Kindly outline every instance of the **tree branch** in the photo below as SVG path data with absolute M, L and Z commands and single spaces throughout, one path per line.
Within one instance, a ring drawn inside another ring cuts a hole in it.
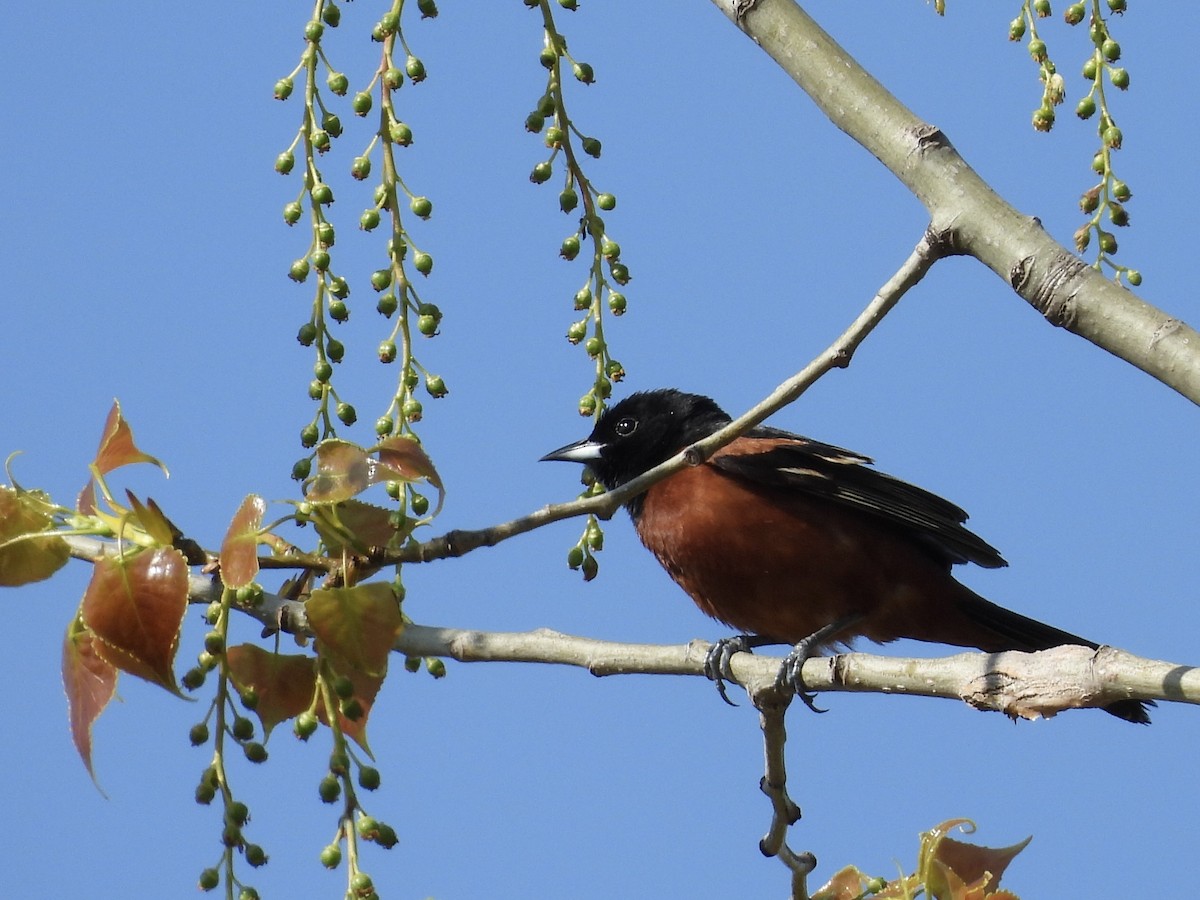
M 900 694 L 958 699 L 977 709 L 999 711 L 1013 717 L 1050 717 L 1067 708 L 1101 706 L 1127 698 L 1200 704 L 1200 668 L 1138 657 L 1112 647 L 1065 646 L 1035 653 L 1010 652 L 990 654 L 972 652 L 934 659 L 893 658 L 855 652 L 808 659 L 803 670 L 804 683 L 811 691 Z M 405 655 L 449 658 L 462 662 L 521 662 L 576 666 L 598 676 L 636 674 L 704 676 L 703 665 L 710 643 L 698 639 L 683 645 L 654 645 L 605 641 L 540 629 L 529 632 L 490 632 L 409 624 L 392 648 Z M 265 629 L 311 637 L 303 602 L 266 593 L 258 606 L 237 608 L 264 624 Z M 773 690 L 781 658 L 740 653 L 731 660 L 734 678 L 754 699 Z M 210 576 L 193 575 L 189 587 L 189 600 L 206 604 L 221 597 L 221 584 Z M 111 550 L 111 545 L 93 538 L 65 537 L 75 557 L 92 561 Z
M 939 129 L 919 119 L 862 68 L 792 0 L 712 0 L 717 6 L 788 73 L 831 121 L 881 161 L 930 211 L 932 232 L 941 235 L 959 252 L 975 257 L 1002 278 L 1051 323 L 1080 336 L 1155 377 L 1195 403 L 1200 403 L 1200 334 L 1111 281 L 1047 235 L 1037 219 L 1022 215 L 993 191 L 962 158 Z

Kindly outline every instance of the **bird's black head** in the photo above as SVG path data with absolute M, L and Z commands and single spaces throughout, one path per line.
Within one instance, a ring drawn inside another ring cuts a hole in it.
M 715 402 L 707 397 L 671 389 L 660 389 L 631 395 L 608 409 L 597 421 L 591 434 L 586 438 L 547 454 L 542 460 L 564 460 L 586 463 L 607 489 L 614 489 L 678 453 L 691 444 L 714 432 L 729 422 L 730 418 Z

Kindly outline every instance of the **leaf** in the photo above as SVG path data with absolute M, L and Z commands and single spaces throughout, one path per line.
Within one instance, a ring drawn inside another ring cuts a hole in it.
M 315 659 L 307 655 L 286 655 L 270 652 L 254 644 L 241 644 L 227 649 L 226 658 L 232 678 L 242 692 L 252 688 L 257 696 L 255 711 L 261 721 L 265 736 L 279 723 L 295 716 L 311 706 L 315 687 Z
M 102 475 L 122 466 L 142 462 L 150 463 L 159 467 L 165 475 L 170 476 L 166 466 L 156 458 L 145 453 L 136 446 L 131 429 L 121 413 L 118 401 L 114 400 L 106 421 L 92 466 L 95 472 Z M 81 492 L 77 501 L 77 509 L 82 513 L 91 515 L 95 510 L 95 499 L 94 482 L 90 480 Z
M 370 450 L 377 454 L 381 463 L 399 474 L 399 480 L 413 481 L 423 478 L 438 490 L 438 501 L 432 515 L 436 516 L 441 509 L 444 501 L 444 486 L 430 458 L 416 441 L 408 437 L 395 436 L 384 439 Z
M 851 865 L 844 868 L 838 872 L 824 885 L 811 895 L 811 900 L 855 900 L 863 896 L 865 885 L 870 879 L 856 867 Z
M 346 441 L 333 439 L 321 442 L 316 449 L 317 471 L 306 491 L 306 498 L 314 502 L 338 502 L 349 499 L 373 484 L 372 477 L 376 464 L 361 447 Z
M 384 508 L 351 499 L 328 508 L 314 507 L 312 521 L 329 554 L 336 555 L 348 550 L 357 553 L 366 553 L 373 547 L 389 548 L 399 545 L 411 532 L 416 520 L 406 519 L 405 527 L 398 529 L 391 524 L 391 512 Z
M 96 561 L 91 580 L 85 592 L 81 609 L 82 620 L 100 641 L 96 649 L 104 660 L 128 673 L 157 684 L 178 695 L 173 667 L 183 617 L 187 606 L 188 568 L 182 554 L 173 548 L 158 548 L 140 551 L 129 557 L 104 557 Z
M 356 669 L 327 648 L 322 648 L 321 653 L 335 675 L 341 675 L 349 678 L 354 688 L 353 696 L 359 703 L 362 708 L 362 716 L 352 721 L 339 713 L 338 720 L 341 731 L 355 740 L 364 751 L 373 756 L 366 738 L 366 729 L 368 718 L 378 692 L 382 685 L 386 672 L 374 676 Z M 319 703 L 318 708 L 318 716 L 324 724 L 329 725 L 329 719 L 324 703 Z
M 220 553 L 221 577 L 226 586 L 236 589 L 250 585 L 256 578 L 259 571 L 257 552 L 259 532 L 266 509 L 266 500 L 255 494 L 250 494 L 242 502 L 232 520 L 221 545 Z
M 62 677 L 68 701 L 69 722 L 73 741 L 91 777 L 95 780 L 92 758 L 92 726 L 115 693 L 118 674 L 116 669 L 98 655 L 94 636 L 77 616 L 69 627 L 63 644 L 62 661 Z
M 944 900 L 975 900 L 986 897 L 988 889 L 997 887 L 1003 873 L 1014 857 L 1032 840 L 1030 836 L 1020 843 L 1004 848 L 989 848 L 957 841 L 946 836 L 951 829 L 959 826 L 969 833 L 975 830 L 974 823 L 967 819 L 951 819 L 922 834 L 918 866 L 918 873 L 930 896 Z
M 321 442 L 316 449 L 317 472 L 306 491 L 306 498 L 313 502 L 335 503 L 348 500 L 372 485 L 388 481 L 413 481 L 424 479 L 438 490 L 438 502 L 433 515 L 440 511 L 444 498 L 444 489 L 432 462 L 418 443 L 408 438 L 392 437 L 367 450 L 349 442 L 333 439 Z M 379 459 L 372 458 L 369 453 L 378 453 Z
M 173 526 L 153 500 L 148 500 L 148 505 L 144 505 L 134 494 L 127 489 L 126 494 L 139 525 L 156 543 L 162 546 L 173 546 L 179 530 Z
M 17 586 L 46 579 L 64 565 L 69 557 L 69 548 L 63 538 L 49 532 L 44 536 L 14 540 L 19 537 L 47 531 L 54 524 L 51 516 L 35 506 L 29 495 L 5 486 L 0 486 L 0 586 Z
M 396 598 L 389 585 L 382 582 L 373 582 L 348 588 L 324 588 L 313 591 L 305 605 L 309 625 L 323 645 L 357 671 L 369 675 L 382 677 L 394 642 L 404 627 Z

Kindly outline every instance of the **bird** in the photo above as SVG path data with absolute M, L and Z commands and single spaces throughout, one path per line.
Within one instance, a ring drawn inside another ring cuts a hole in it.
M 846 646 L 859 637 L 881 644 L 905 638 L 994 652 L 1043 650 L 1068 644 L 1098 649 L 1098 644 L 988 601 L 952 577 L 952 566 L 968 562 L 990 569 L 1008 565 L 996 549 L 964 526 L 968 515 L 956 504 L 873 468 L 870 457 L 776 428 L 758 425 L 701 463 L 675 472 L 624 503 L 642 543 L 703 612 L 739 632 L 713 647 L 704 669 L 723 694 L 733 653 L 771 644 L 795 645 L 779 676 L 811 704 L 798 671 L 812 654 Z M 732 418 L 710 397 L 672 389 L 636 392 L 610 406 L 596 421 L 589 436 L 544 455 L 541 460 L 584 463 L 608 491 L 619 487 L 728 424 Z M 1124 698 L 1101 707 L 1110 714 L 1134 723 L 1149 724 L 1148 701 Z

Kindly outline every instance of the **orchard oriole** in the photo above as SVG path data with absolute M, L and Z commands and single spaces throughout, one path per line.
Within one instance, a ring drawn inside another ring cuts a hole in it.
M 988 602 L 951 577 L 951 565 L 972 562 L 989 569 L 1007 565 L 995 548 L 964 527 L 966 512 L 948 501 L 869 467 L 869 457 L 781 430 L 760 426 L 731 442 L 705 462 L 672 474 L 626 503 L 640 539 L 702 611 L 742 633 L 717 645 L 706 664 L 706 673 L 721 685 L 732 653 L 771 643 L 796 644 L 782 675 L 804 696 L 799 670 L 806 656 L 862 636 L 880 644 L 903 638 L 995 651 L 1035 651 L 1068 644 L 1096 648 L 1098 644 Z M 586 463 L 607 489 L 617 488 L 727 424 L 731 418 L 708 397 L 667 389 L 633 394 L 605 411 L 589 436 L 542 458 Z M 1135 723 L 1148 723 L 1147 703 L 1130 698 L 1103 706 L 1109 713 Z

